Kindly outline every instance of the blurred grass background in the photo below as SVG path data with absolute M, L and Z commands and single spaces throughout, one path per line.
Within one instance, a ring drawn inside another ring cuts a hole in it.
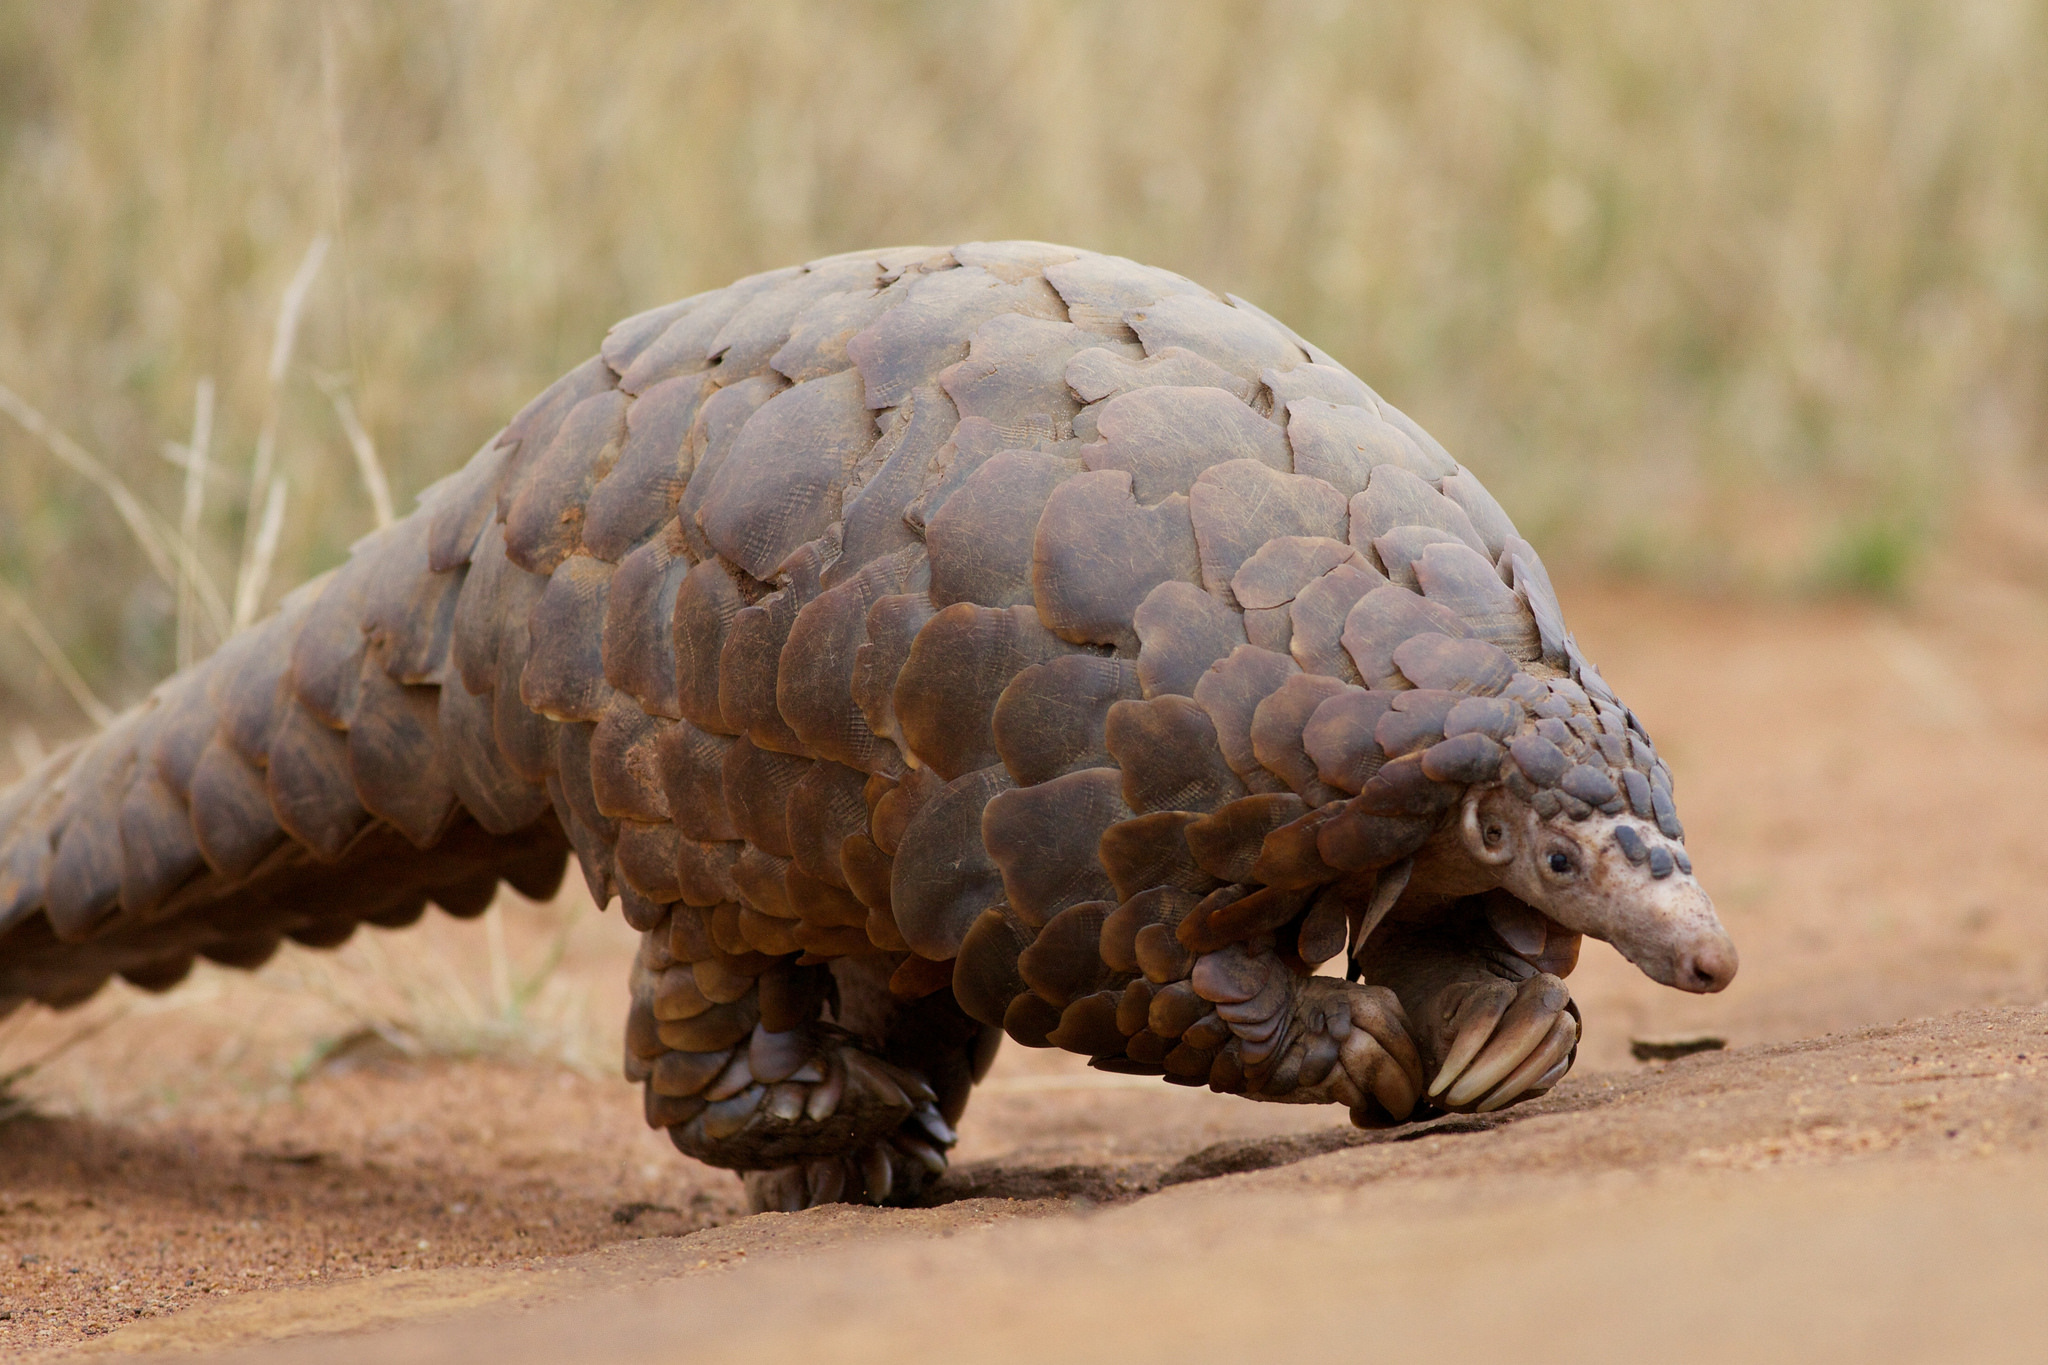
M 267 426 L 287 493 L 269 596 L 337 561 L 374 516 L 340 410 L 358 413 L 403 509 L 625 314 L 762 269 L 853 247 L 1016 235 L 1065 241 L 1157 262 L 1258 302 L 1322 344 L 1424 423 L 1488 482 L 1555 561 L 1660 575 L 1705 589 L 1900 588 L 1974 496 L 2030 490 L 2041 474 L 2048 358 L 2048 8 L 2019 0 L 1779 0 L 1775 3 L 1475 0 L 1407 4 L 902 0 L 748 4 L 321 0 L 0 0 L 0 381 L 106 464 L 168 528 L 178 524 L 185 474 L 165 445 L 187 441 L 203 381 L 217 393 L 198 557 L 227 594 L 246 543 L 250 469 Z M 177 599 L 100 493 L 17 424 L 0 420 L 0 574 L 91 688 L 116 706 L 138 696 L 176 660 Z M 25 747 L 84 725 L 58 674 L 15 625 L 0 621 L 0 715 Z M 288 366 L 271 382 L 280 298 L 323 239 Z

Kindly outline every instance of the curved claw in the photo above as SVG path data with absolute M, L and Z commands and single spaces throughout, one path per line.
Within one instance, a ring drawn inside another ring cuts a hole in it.
M 1350 1017 L 1353 1028 L 1340 1047 L 1342 1069 L 1362 1095 L 1372 1096 L 1396 1122 L 1407 1119 L 1422 1096 L 1424 1068 L 1405 1012 L 1394 993 L 1382 987 L 1357 987 L 1350 994 Z
M 1556 1019 L 1544 1041 L 1477 1105 L 1475 1112 L 1488 1113 L 1549 1088 L 1544 1082 L 1554 1083 L 1551 1074 L 1567 1063 L 1580 1035 L 1578 1020 L 1566 1012 Z
M 1461 1108 L 1475 1103 L 1507 1078 L 1549 1038 L 1557 1018 L 1565 1009 L 1571 997 L 1561 980 L 1541 973 L 1510 989 L 1511 1003 L 1483 1037 L 1484 1045 L 1471 1059 L 1469 1064 L 1442 1093 L 1442 1102 L 1448 1107 Z M 1459 1032 L 1456 1051 L 1463 1051 L 1470 1035 L 1478 1032 L 1477 1021 Z
M 1470 987 L 1452 1014 L 1454 1041 L 1426 1094 L 1434 1100 L 1464 1072 L 1492 1036 L 1495 1028 L 1515 998 L 1516 988 L 1513 983 L 1496 981 Z

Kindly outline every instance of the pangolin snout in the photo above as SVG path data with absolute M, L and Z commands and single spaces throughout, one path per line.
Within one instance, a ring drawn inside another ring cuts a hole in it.
M 1683 955 L 1679 965 L 1678 980 L 1672 983 L 1682 989 L 1699 993 L 1714 993 L 1726 988 L 1736 975 L 1739 964 L 1736 948 L 1725 933 L 1718 933 Z

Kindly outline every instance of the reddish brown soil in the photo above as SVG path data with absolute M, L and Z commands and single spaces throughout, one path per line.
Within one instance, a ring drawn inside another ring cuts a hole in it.
M 1364 1336 L 1382 1352 L 1498 1349 L 1509 1336 L 1541 1358 L 2041 1359 L 2048 1228 L 2048 850 L 2037 812 L 2048 763 L 2048 610 L 2028 541 L 2010 534 L 1935 572 L 1913 605 L 1708 603 L 1647 589 L 1580 584 L 1565 592 L 1575 629 L 1672 758 L 1696 863 L 1745 955 L 1741 977 L 1724 996 L 1690 998 L 1654 986 L 1596 947 L 1573 980 L 1589 1033 L 1576 1075 L 1546 1099 L 1496 1117 L 1368 1136 L 1331 1111 L 1258 1105 L 1085 1071 L 1075 1059 L 1009 1049 L 970 1112 L 943 1205 L 739 1218 L 735 1180 L 685 1161 L 639 1124 L 635 1093 L 609 1075 L 630 936 L 577 903 L 502 907 L 503 952 L 483 927 L 447 923 L 279 961 L 254 978 L 213 971 L 162 1000 L 113 991 L 79 1011 L 0 1024 L 0 1071 L 97 1027 L 15 1086 L 35 1112 L 0 1127 L 0 1355 L 211 1350 L 306 1335 L 262 1359 L 362 1359 L 374 1328 L 381 1359 L 768 1358 L 830 1349 L 838 1358 L 1167 1358 L 1198 1319 L 1204 1357 L 1270 1358 Z M 1731 1050 L 1648 1067 L 1628 1059 L 1629 1037 L 1701 1029 L 1727 1036 Z M 515 1020 L 502 1006 L 559 942 L 563 958 Z

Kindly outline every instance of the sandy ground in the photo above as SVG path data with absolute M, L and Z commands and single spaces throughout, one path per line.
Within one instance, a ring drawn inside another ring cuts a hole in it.
M 786 1359 L 799 1350 L 846 1359 L 1270 1359 L 1296 1351 L 1500 1351 L 1532 1359 L 2048 1359 L 2048 852 L 2035 811 L 2048 749 L 2048 551 L 2025 522 L 1986 517 L 1986 530 L 1903 605 L 1704 602 L 1646 588 L 1567 584 L 1573 627 L 1671 756 L 1695 862 L 1745 955 L 1741 978 L 1717 998 L 1669 993 L 1595 947 L 1572 979 L 1589 1031 L 1576 1074 L 1548 1098 L 1494 1117 L 1362 1135 L 1334 1112 L 1248 1103 L 1085 1070 L 1076 1059 L 1009 1048 L 968 1115 L 954 1172 L 933 1208 L 740 1217 L 736 1180 L 686 1161 L 639 1124 L 636 1095 L 612 1074 L 630 935 L 574 898 L 355 940 L 338 954 L 287 953 L 255 977 L 210 970 L 167 998 L 112 990 L 82 1010 L 0 1023 L 0 1072 L 39 1063 L 10 1088 L 28 1112 L 0 1125 L 0 1358 L 247 1352 L 250 1360 Z M 1730 1050 L 1652 1066 L 1630 1060 L 1629 1038 L 1697 1030 L 1725 1035 Z

